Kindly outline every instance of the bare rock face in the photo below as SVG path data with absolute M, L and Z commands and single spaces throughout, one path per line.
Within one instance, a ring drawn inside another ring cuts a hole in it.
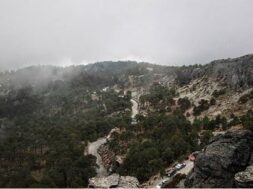
M 248 88 L 248 87 L 253 85 L 253 77 L 252 73 L 253 67 L 253 56 L 251 55 L 246 55 L 241 57 L 230 59 L 217 60 L 212 62 L 208 65 L 207 71 L 207 75 L 220 80 L 221 81 L 227 86 L 233 89 L 237 89 L 242 87 L 244 88 Z
M 209 77 L 214 79 L 225 85 L 227 87 L 234 89 L 244 88 L 248 88 L 253 86 L 253 55 L 246 55 L 241 57 L 230 59 L 225 59 L 212 61 L 211 63 L 204 66 L 198 67 L 194 66 L 188 67 L 182 67 L 174 72 L 176 72 L 176 80 L 177 80 L 179 84 L 187 84 L 192 80 L 198 78 L 205 77 Z
M 109 149 L 109 146 L 105 144 L 104 144 L 100 146 L 98 150 L 98 152 L 101 157 L 104 167 L 108 170 L 111 166 L 115 159 L 115 153 Z
M 199 188 L 203 187 L 208 188 L 213 188 L 235 187 L 234 178 L 235 174 L 246 169 L 246 167 L 250 165 L 253 154 L 253 132 L 246 130 L 242 130 L 235 132 L 229 132 L 223 135 L 219 135 L 213 138 L 206 147 L 203 152 L 200 152 L 195 162 L 193 170 L 187 177 L 185 183 L 185 187 L 192 187 Z
M 90 179 L 89 180 L 89 187 L 92 188 L 110 188 L 114 187 L 121 188 L 138 188 L 139 184 L 139 182 L 137 178 L 129 176 L 121 176 L 118 174 L 112 174 L 112 175 L 104 177 L 94 177 Z
M 138 188 L 139 184 L 139 182 L 137 178 L 129 176 L 121 176 L 120 179 L 118 187 L 121 188 Z
M 253 165 L 249 166 L 248 166 L 245 171 L 240 172 L 235 174 L 235 183 L 237 187 L 242 188 L 253 188 Z
M 96 188 L 106 188 L 117 187 L 119 183 L 120 176 L 117 174 L 112 174 L 112 175 L 104 177 L 94 177 L 90 179 L 89 180 L 89 187 Z

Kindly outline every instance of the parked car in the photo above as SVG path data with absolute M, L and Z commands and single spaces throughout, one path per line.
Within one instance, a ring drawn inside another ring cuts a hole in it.
M 186 164 L 184 163 L 180 164 L 182 163 L 179 163 L 174 167 L 178 170 L 180 170 L 186 166 Z
M 170 177 L 174 175 L 177 171 L 177 169 L 173 168 L 171 169 L 166 173 L 168 177 Z

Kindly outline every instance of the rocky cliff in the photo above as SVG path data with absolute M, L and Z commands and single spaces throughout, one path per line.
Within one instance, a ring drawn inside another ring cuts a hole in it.
M 251 183 L 253 182 L 242 178 L 240 180 L 238 176 L 247 173 L 241 173 L 238 175 L 237 173 L 245 170 L 247 166 L 252 165 L 253 163 L 253 132 L 246 130 L 243 130 L 235 132 L 229 132 L 223 135 L 219 135 L 213 138 L 205 148 L 198 156 L 195 162 L 194 168 L 192 172 L 188 175 L 185 182 L 186 187 L 202 188 L 200 187 L 211 188 L 215 188 L 232 187 L 238 186 L 251 187 L 246 183 Z
M 199 65 L 184 67 L 180 67 L 176 69 L 176 81 L 180 84 L 187 84 L 191 81 L 198 78 L 211 78 L 218 81 L 222 85 L 233 89 L 246 88 L 253 86 L 253 55 L 247 55 L 232 59 L 231 58 L 212 61 L 212 62 L 203 66 Z

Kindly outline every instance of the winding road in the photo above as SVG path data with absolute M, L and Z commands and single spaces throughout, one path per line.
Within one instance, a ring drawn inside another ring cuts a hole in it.
M 94 142 L 88 144 L 88 154 L 90 154 L 96 157 L 96 163 L 99 167 L 96 169 L 97 175 L 98 177 L 107 176 L 108 174 L 106 169 L 103 164 L 102 160 L 99 154 L 98 153 L 98 149 L 102 144 L 106 143 L 106 137 L 102 138 L 100 138 Z
M 185 160 L 183 163 L 187 164 L 186 165 L 185 167 L 177 171 L 173 176 L 169 177 L 168 176 L 162 177 L 157 180 L 151 185 L 146 188 L 155 188 L 160 189 L 162 185 L 162 183 L 165 183 L 166 181 L 167 184 L 172 181 L 174 176 L 179 173 L 182 174 L 188 175 L 193 168 L 194 166 L 194 162 L 189 160 Z M 170 168 L 172 168 L 171 166 Z
M 138 103 L 133 99 L 130 100 L 132 104 L 132 112 L 131 116 L 132 120 L 134 120 L 136 115 L 138 114 Z
M 100 138 L 94 142 L 88 144 L 87 151 L 87 153 L 92 155 L 96 157 L 96 163 L 99 167 L 96 169 L 97 173 L 97 177 L 101 177 L 109 175 L 106 169 L 103 164 L 102 160 L 98 152 L 99 147 L 107 142 L 107 139 L 110 134 L 108 136 L 101 138 Z M 138 103 L 133 99 L 131 99 L 132 107 L 132 112 L 131 116 L 132 120 L 132 123 L 136 122 L 135 120 L 135 116 L 138 114 Z M 113 131 L 113 130 L 114 129 L 110 130 Z

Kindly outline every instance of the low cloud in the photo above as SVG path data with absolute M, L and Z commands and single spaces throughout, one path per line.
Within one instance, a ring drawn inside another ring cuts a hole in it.
M 253 1 L 249 0 L 240 1 L 236 0 L 164 0 L 106 0 L 53 0 L 11 0 L 0 0 L 0 69 L 15 69 L 30 65 L 42 65 L 49 64 L 66 66 L 72 64 L 85 64 L 98 61 L 130 59 L 140 61 L 146 61 L 159 64 L 178 65 L 200 63 L 206 63 L 214 59 L 240 56 L 253 52 L 253 19 Z

